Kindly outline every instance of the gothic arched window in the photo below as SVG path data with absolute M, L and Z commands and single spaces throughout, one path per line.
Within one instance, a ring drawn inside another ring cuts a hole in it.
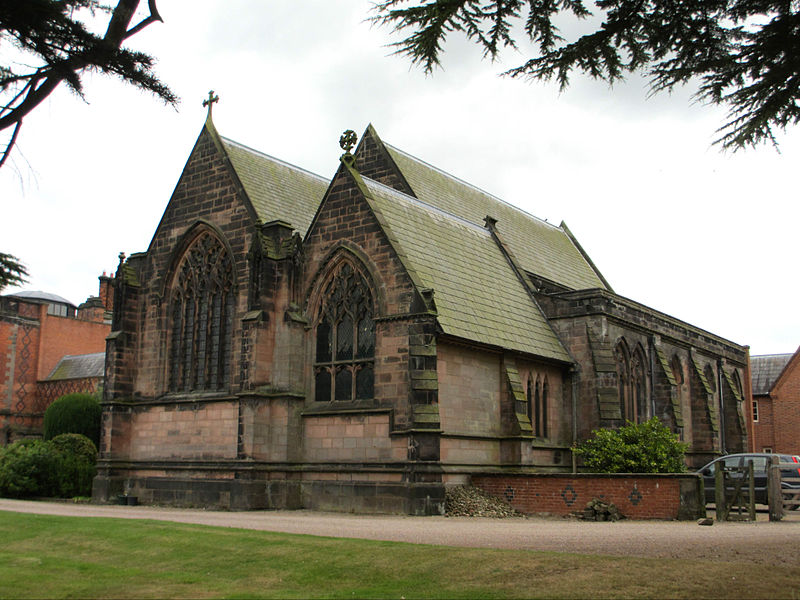
M 209 232 L 203 232 L 195 238 L 179 262 L 173 286 L 170 307 L 171 325 L 169 363 L 169 391 L 220 390 L 230 386 L 231 343 L 234 307 L 233 280 L 233 269 L 231 257 L 219 239 Z
M 315 400 L 319 402 L 365 400 L 374 398 L 374 371 L 375 331 L 372 295 L 364 277 L 346 261 L 336 271 L 324 291 L 316 331 L 316 346 L 314 367 L 315 377 Z
M 533 405 L 532 392 L 533 384 L 532 379 L 530 374 L 527 381 L 526 400 L 526 409 L 529 420 L 533 427 L 534 421 Z
M 630 409 L 630 416 L 625 417 L 633 422 L 640 423 L 646 421 L 650 412 L 647 397 L 647 358 L 640 344 L 637 347 L 631 358 L 631 396 L 633 400 Z
M 630 384 L 631 379 L 630 374 L 630 356 L 624 340 L 620 340 L 615 349 L 615 357 L 617 376 L 618 393 L 621 417 L 625 420 L 634 421 Z
M 541 437 L 548 438 L 548 415 L 549 393 L 549 384 L 547 378 L 545 377 L 542 387 L 542 392 L 541 409 L 538 420 Z

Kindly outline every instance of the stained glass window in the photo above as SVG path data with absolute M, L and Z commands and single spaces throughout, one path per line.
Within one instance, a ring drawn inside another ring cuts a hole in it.
M 374 373 L 375 331 L 371 293 L 364 277 L 348 263 L 343 263 L 330 280 L 325 289 L 316 332 L 315 377 L 315 401 L 342 401 L 367 400 L 374 397 Z
M 231 343 L 234 307 L 233 280 L 233 270 L 230 255 L 219 240 L 212 233 L 204 232 L 195 239 L 181 259 L 176 274 L 172 292 L 170 315 L 172 320 L 169 359 L 169 391 L 220 390 L 230 386 Z

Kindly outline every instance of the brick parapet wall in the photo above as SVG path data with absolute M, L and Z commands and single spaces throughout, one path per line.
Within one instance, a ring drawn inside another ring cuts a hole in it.
M 613 503 L 626 518 L 637 519 L 688 520 L 705 516 L 701 478 L 694 474 L 635 475 L 625 474 L 542 474 L 521 475 L 499 474 L 473 474 L 470 481 L 473 485 L 508 502 L 517 510 L 526 514 L 546 513 L 560 515 L 582 512 L 588 502 L 595 499 Z

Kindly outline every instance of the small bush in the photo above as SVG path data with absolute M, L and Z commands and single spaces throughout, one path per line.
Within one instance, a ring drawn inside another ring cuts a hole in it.
M 0 495 L 17 498 L 37 496 L 56 496 L 59 492 L 59 472 L 63 460 L 60 453 L 48 442 L 25 440 L 9 445 L 0 456 Z
M 91 440 L 85 436 L 78 434 L 61 434 L 52 439 L 49 443 L 61 456 L 61 462 L 58 477 L 58 496 L 65 497 L 86 496 L 91 495 L 92 482 L 96 472 L 97 451 L 95 446 Z
M 37 440 L 22 440 L 7 447 L 0 452 L 0 495 L 19 498 L 30 497 L 62 497 L 87 496 L 91 494 L 92 481 L 96 472 L 97 451 L 92 441 L 86 437 L 78 434 L 62 434 L 49 441 Z
M 86 436 L 79 434 L 68 433 L 59 435 L 50 440 L 51 444 L 57 449 L 64 454 L 71 454 L 83 458 L 94 465 L 97 460 L 97 449 L 93 442 Z
M 44 416 L 44 440 L 50 440 L 59 435 L 67 433 L 80 434 L 87 437 L 94 443 L 95 447 L 99 447 L 101 412 L 100 404 L 96 398 L 89 394 L 81 393 L 76 393 L 63 396 L 55 400 L 47 409 Z
M 598 473 L 680 473 L 686 471 L 684 457 L 688 445 L 679 441 L 677 437 L 655 417 L 642 424 L 629 423 L 617 430 L 601 429 L 594 430 L 591 437 L 576 448 L 575 453 L 584 458 L 584 466 L 588 471 Z

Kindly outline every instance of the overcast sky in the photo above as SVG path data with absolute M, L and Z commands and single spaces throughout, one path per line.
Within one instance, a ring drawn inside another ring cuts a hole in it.
M 482 61 L 479 50 L 456 38 L 448 46 L 443 69 L 428 77 L 402 57 L 390 56 L 388 30 L 365 24 L 372 3 L 364 0 L 159 0 L 163 20 L 132 38 L 130 46 L 157 57 L 157 74 L 183 99 L 177 111 L 118 81 L 98 75 L 85 78 L 86 103 L 62 88 L 25 120 L 15 155 L 0 171 L 0 250 L 20 257 L 31 270 L 30 282 L 21 289 L 54 292 L 77 304 L 97 293 L 97 275 L 115 270 L 118 254 L 145 251 L 206 117 L 201 103 L 211 88 L 221 97 L 214 109 L 214 123 L 222 135 L 330 178 L 338 166 L 340 132 L 351 128 L 360 134 L 370 122 L 386 141 L 554 224 L 564 220 L 617 293 L 751 348 L 751 354 L 794 352 L 800 343 L 799 279 L 795 270 L 800 132 L 797 128 L 780 137 L 780 154 L 770 147 L 725 155 L 712 143 L 725 111 L 691 102 L 692 88 L 648 99 L 646 82 L 638 77 L 612 89 L 576 74 L 571 87 L 561 95 L 555 85 L 504 79 L 496 75 L 524 60 L 525 54 L 507 53 L 500 64 Z

